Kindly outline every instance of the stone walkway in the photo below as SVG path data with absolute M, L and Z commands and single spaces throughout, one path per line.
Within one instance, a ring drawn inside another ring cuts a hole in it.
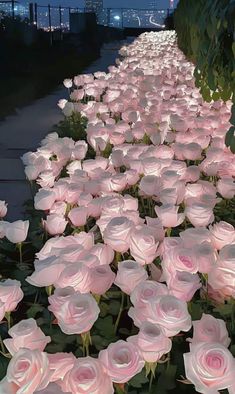
M 8 204 L 8 211 L 7 220 L 11 221 L 23 218 L 23 204 L 27 199 L 31 198 L 31 193 L 29 184 L 25 179 L 23 165 L 20 158 L 25 152 L 36 150 L 40 142 L 52 129 L 53 125 L 57 124 L 63 117 L 60 110 L 57 106 L 58 99 L 67 98 L 67 91 L 64 87 L 60 87 L 51 94 L 34 102 L 30 105 L 19 110 L 17 115 L 10 116 L 4 121 L 0 123 L 0 200 L 5 200 Z M 89 73 L 97 71 L 107 71 L 107 67 L 115 63 L 115 60 L 118 56 L 118 50 L 123 44 L 121 41 L 116 43 L 106 44 L 101 51 L 101 57 L 91 64 L 84 72 Z

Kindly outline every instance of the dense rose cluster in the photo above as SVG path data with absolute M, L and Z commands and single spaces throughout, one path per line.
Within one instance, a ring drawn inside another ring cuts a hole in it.
M 114 384 L 125 384 L 148 364 L 156 363 L 170 352 L 174 335 L 183 335 L 193 327 L 193 336 L 190 340 L 190 352 L 184 355 L 186 377 L 200 393 L 211 394 L 227 388 L 230 394 L 235 392 L 234 380 L 235 362 L 228 348 L 230 341 L 225 322 L 205 313 L 200 320 L 192 321 L 189 304 L 196 294 L 205 298 L 205 291 L 215 302 L 235 299 L 235 228 L 229 222 L 220 220 L 218 213 L 235 195 L 235 157 L 225 145 L 224 136 L 229 126 L 231 102 L 204 102 L 194 83 L 194 67 L 177 47 L 175 33 L 166 31 L 157 33 L 144 33 L 131 44 L 120 49 L 120 58 L 108 71 L 76 76 L 73 80 L 67 79 L 63 83 L 69 90 L 70 100 L 60 100 L 59 105 L 66 117 L 78 113 L 87 118 L 86 141 L 78 141 L 52 133 L 45 138 L 36 152 L 30 152 L 22 155 L 26 177 L 40 186 L 34 198 L 34 209 L 44 211 L 43 227 L 49 238 L 36 256 L 33 273 L 25 279 L 31 285 L 53 289 L 48 299 L 48 308 L 63 333 L 87 335 L 100 315 L 99 300 L 112 286 L 131 297 L 128 315 L 139 330 L 137 334 L 111 344 L 99 352 L 98 358 L 89 357 L 77 358 L 71 353 L 48 354 L 44 351 L 51 338 L 44 335 L 34 319 L 23 320 L 11 328 L 4 344 L 12 356 L 6 376 L 0 384 L 0 393 L 83 394 L 114 394 Z M 6 313 L 14 310 L 23 297 L 19 282 L 8 279 L 0 283 L 0 321 Z M 0 237 L 18 244 L 24 242 L 27 236 L 29 223 L 20 221 L 12 223 L 0 221 Z M 7 211 L 6 202 L 0 202 L 0 218 L 4 217 Z M 88 146 L 94 150 L 95 158 L 87 157 Z

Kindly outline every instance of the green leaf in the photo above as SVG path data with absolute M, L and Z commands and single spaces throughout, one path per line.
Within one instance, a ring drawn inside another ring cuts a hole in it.
M 43 311 L 44 309 L 44 307 L 42 305 L 38 304 L 34 304 L 27 310 L 26 314 L 27 312 L 27 317 L 30 318 L 35 318 L 36 314 Z
M 120 308 L 120 302 L 115 300 L 113 300 L 110 302 L 109 309 L 109 313 L 114 316 L 118 315 Z
M 231 146 L 231 143 L 232 145 L 234 138 L 235 140 L 235 126 L 234 126 L 230 127 L 230 128 L 226 134 L 225 139 L 225 143 L 227 147 L 230 146 Z
M 235 57 L 235 42 L 233 42 L 232 47 L 232 49 L 234 57 Z
M 231 114 L 231 116 L 229 120 L 231 124 L 235 126 L 235 103 L 232 107 Z
M 131 385 L 133 387 L 137 388 L 141 388 L 143 384 L 147 383 L 149 381 L 145 374 L 145 370 L 143 369 L 140 373 L 135 376 L 129 381 L 129 385 Z

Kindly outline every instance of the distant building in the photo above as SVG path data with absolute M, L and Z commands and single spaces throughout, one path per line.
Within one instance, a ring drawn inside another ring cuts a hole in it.
M 157 0 L 149 0 L 149 8 L 152 9 L 157 9 L 159 6 L 159 1 Z
M 102 11 L 103 7 L 103 0 L 85 0 L 85 10 L 88 12 L 96 12 L 94 13 L 98 14 Z

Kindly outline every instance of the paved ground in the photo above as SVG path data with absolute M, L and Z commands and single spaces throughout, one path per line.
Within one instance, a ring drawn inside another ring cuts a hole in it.
M 4 200 L 8 202 L 8 211 L 7 220 L 12 221 L 23 217 L 23 202 L 31 197 L 31 193 L 29 184 L 25 179 L 23 167 L 20 158 L 24 152 L 36 150 L 40 142 L 51 130 L 53 125 L 57 124 L 62 118 L 61 112 L 56 104 L 60 98 L 67 98 L 67 92 L 65 88 L 61 87 L 49 95 L 32 103 L 32 104 L 19 110 L 17 115 L 10 116 L 4 121 L 0 123 L 0 200 Z M 107 71 L 107 67 L 115 63 L 115 60 L 118 56 L 118 50 L 123 43 L 111 43 L 103 47 L 100 58 L 90 65 L 84 72 L 88 73 L 98 71 Z

